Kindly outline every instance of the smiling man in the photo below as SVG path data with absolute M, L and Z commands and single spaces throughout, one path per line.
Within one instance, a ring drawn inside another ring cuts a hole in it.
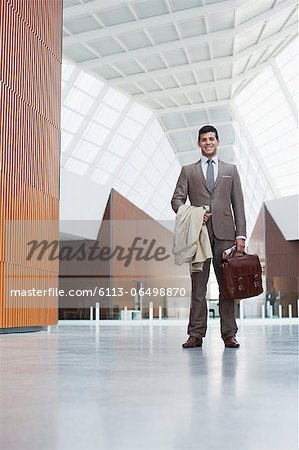
M 223 251 L 235 245 L 238 251 L 243 251 L 245 247 L 246 231 L 246 225 L 243 195 L 239 175 L 235 165 L 222 162 L 218 159 L 217 150 L 219 143 L 218 131 L 212 126 L 208 125 L 199 129 L 198 145 L 201 150 L 202 156 L 198 162 L 182 168 L 171 202 L 173 210 L 177 212 L 180 206 L 184 204 L 188 197 L 192 206 L 209 206 L 209 211 L 205 212 L 203 219 L 207 227 L 213 254 L 213 265 L 219 286 L 219 270 Z M 201 347 L 207 328 L 207 312 L 206 293 L 211 260 L 205 260 L 203 271 L 199 272 L 192 272 L 192 295 L 189 319 L 188 331 L 189 339 L 183 344 L 183 348 Z M 239 344 L 235 337 L 238 330 L 235 318 L 235 309 L 234 300 L 219 297 L 219 305 L 221 332 L 221 336 L 226 347 L 238 348 Z

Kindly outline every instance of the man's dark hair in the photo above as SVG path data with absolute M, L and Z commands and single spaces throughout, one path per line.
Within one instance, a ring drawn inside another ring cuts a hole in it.
M 219 140 L 218 133 L 217 129 L 214 127 L 210 125 L 206 125 L 201 128 L 200 129 L 198 133 L 198 142 L 200 139 L 201 134 L 204 134 L 210 132 L 214 132 L 217 140 Z

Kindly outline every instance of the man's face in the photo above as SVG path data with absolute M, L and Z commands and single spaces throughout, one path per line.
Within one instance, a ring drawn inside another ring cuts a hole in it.
M 215 132 L 207 132 L 209 133 L 204 133 L 200 135 L 200 140 L 198 141 L 198 145 L 200 148 L 202 152 L 202 154 L 208 158 L 211 158 L 215 156 L 217 152 L 217 149 L 219 142 L 216 138 Z

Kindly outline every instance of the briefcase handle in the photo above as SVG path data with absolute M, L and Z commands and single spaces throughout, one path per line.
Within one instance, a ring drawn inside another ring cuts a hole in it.
M 245 251 L 237 251 L 236 249 L 234 250 L 233 250 L 232 254 L 229 256 L 230 258 L 243 256 L 247 254 L 246 253 Z

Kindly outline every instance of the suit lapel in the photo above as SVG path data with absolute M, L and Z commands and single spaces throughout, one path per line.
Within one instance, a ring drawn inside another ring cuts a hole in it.
M 216 188 L 222 175 L 222 168 L 223 170 L 222 164 L 222 160 L 221 162 L 218 158 L 218 172 L 217 177 L 215 181 L 214 187 L 213 191 Z
M 203 173 L 202 166 L 202 162 L 200 159 L 196 164 L 196 168 L 201 180 L 202 180 L 202 181 L 206 188 L 210 193 L 212 192 L 209 188 L 206 182 L 206 180 Z

